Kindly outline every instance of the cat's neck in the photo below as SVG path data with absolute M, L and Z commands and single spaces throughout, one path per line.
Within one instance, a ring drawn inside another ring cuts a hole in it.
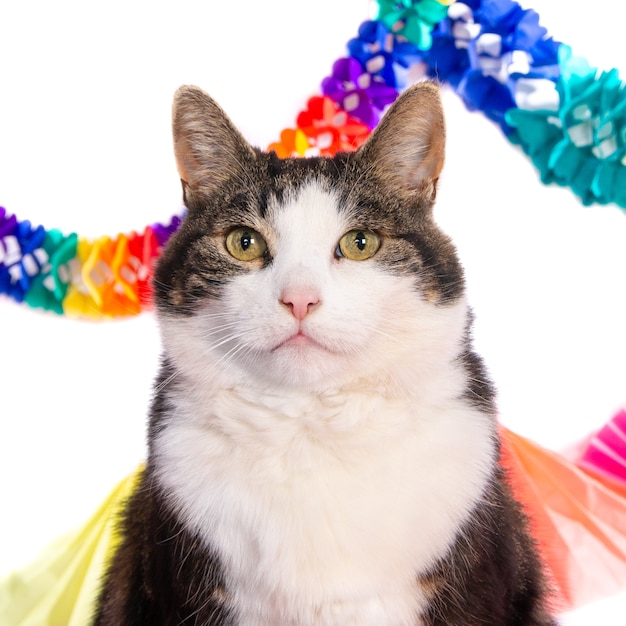
M 327 388 L 309 389 L 273 386 L 249 380 L 225 367 L 213 378 L 200 381 L 181 372 L 169 387 L 161 392 L 176 409 L 176 421 L 187 428 L 201 432 L 211 432 L 229 446 L 269 457 L 296 449 L 304 452 L 310 445 L 318 453 L 325 450 L 331 454 L 347 454 L 352 450 L 358 454 L 379 448 L 383 440 L 401 440 L 441 411 L 441 407 L 453 404 L 462 396 L 466 379 L 459 364 L 448 363 L 443 367 L 432 367 L 420 380 L 399 371 L 394 376 L 378 373 L 369 377 L 357 378 Z

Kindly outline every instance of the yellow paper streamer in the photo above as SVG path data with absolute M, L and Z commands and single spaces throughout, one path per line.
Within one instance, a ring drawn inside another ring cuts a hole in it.
M 46 549 L 38 560 L 19 571 L 13 573 L 0 582 L 0 625 L 5 626 L 84 626 L 90 623 L 94 610 L 94 603 L 98 593 L 102 576 L 119 542 L 116 524 L 121 507 L 132 492 L 142 471 L 141 467 L 118 484 L 92 518 L 83 527 L 55 542 Z

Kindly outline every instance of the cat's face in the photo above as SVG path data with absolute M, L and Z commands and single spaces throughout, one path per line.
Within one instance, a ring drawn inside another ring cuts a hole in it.
M 199 381 L 223 376 L 239 383 L 317 389 L 362 380 L 401 384 L 432 367 L 435 359 L 453 359 L 467 323 L 461 272 L 452 247 L 432 222 L 431 209 L 443 156 L 443 130 L 437 94 L 430 85 L 404 96 L 361 150 L 331 159 L 291 159 L 283 161 L 250 148 L 212 101 L 198 90 L 186 88 L 179 92 L 174 112 L 174 134 L 188 214 L 181 228 L 168 245 L 156 273 L 155 287 L 166 352 L 176 367 L 192 374 Z

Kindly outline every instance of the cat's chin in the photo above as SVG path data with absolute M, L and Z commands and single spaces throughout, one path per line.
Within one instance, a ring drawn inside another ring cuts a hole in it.
M 272 348 L 267 354 L 268 359 L 262 366 L 259 374 L 269 382 L 281 386 L 303 388 L 314 390 L 318 388 L 326 389 L 334 383 L 338 382 L 338 377 L 345 376 L 346 368 L 345 356 L 323 345 L 308 335 L 301 333 L 296 333 Z

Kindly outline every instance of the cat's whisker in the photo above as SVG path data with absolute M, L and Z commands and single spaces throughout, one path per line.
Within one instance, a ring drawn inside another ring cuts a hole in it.
M 160 393 L 178 377 L 181 372 L 180 368 L 176 368 L 173 373 L 169 375 L 166 379 L 155 385 L 155 392 L 156 394 Z
M 184 569 L 185 564 L 188 559 L 192 558 L 196 547 L 190 541 L 187 547 L 187 543 L 184 539 L 180 542 L 179 557 L 179 564 L 177 572 L 180 577 Z M 196 595 L 198 592 L 196 589 Z
M 403 345 L 405 341 L 402 336 L 395 335 L 391 332 L 386 331 L 378 326 L 373 325 L 367 328 L 368 332 L 382 336 L 389 341 L 401 345 Z
M 166 538 L 161 540 L 157 541 L 157 545 L 162 545 L 169 542 L 173 542 L 176 538 L 184 534 L 184 531 L 182 527 L 177 531 L 177 532 L 167 536 Z
M 222 337 L 221 340 L 216 343 L 211 343 L 210 346 L 212 350 L 216 350 L 221 347 L 230 343 L 235 343 L 235 347 L 246 347 L 237 341 L 239 339 L 246 335 L 242 332 L 239 333 L 231 333 Z
M 197 623 L 197 618 L 212 602 L 216 602 L 216 606 L 207 614 L 207 619 L 206 623 L 211 624 L 213 616 L 218 615 L 221 609 L 219 605 L 219 600 L 216 596 L 221 592 L 217 588 L 214 593 L 207 596 L 201 603 L 196 610 L 191 613 L 187 618 L 179 622 L 178 626 L 182 626 L 191 619 L 196 618 L 193 623 Z M 214 582 L 210 573 L 205 566 L 205 570 L 202 576 L 207 582 L 206 586 L 210 588 L 214 586 Z M 200 594 L 202 587 L 198 585 L 198 587 L 193 595 L 187 597 L 187 602 L 195 604 Z
M 243 334 L 237 334 L 229 335 L 219 342 L 208 347 L 212 351 L 218 351 L 223 346 L 233 342 L 236 344 L 222 355 L 215 364 L 215 368 L 224 365 L 235 358 L 234 357 L 242 351 L 251 350 L 249 347 L 241 343 L 237 343 L 237 339 L 244 336 Z
M 230 323 L 225 323 L 218 326 L 214 326 L 210 327 L 203 331 L 202 335 L 203 339 L 209 339 L 217 335 L 223 335 L 225 331 L 229 331 L 234 328 L 238 328 L 241 324 L 234 322 Z

